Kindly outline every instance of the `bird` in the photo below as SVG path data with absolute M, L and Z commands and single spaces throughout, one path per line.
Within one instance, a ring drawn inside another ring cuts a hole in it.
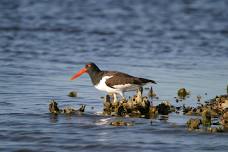
M 70 79 L 70 80 L 74 80 L 82 75 L 82 74 L 87 73 L 88 73 L 93 84 L 95 88 L 101 91 L 104 91 L 108 93 L 112 93 L 114 98 L 114 102 L 118 102 L 117 98 L 117 94 L 119 94 L 125 101 L 124 93 L 129 91 L 133 91 L 138 89 L 148 83 L 152 83 L 156 84 L 157 83 L 153 80 L 143 78 L 132 76 L 128 74 L 122 72 L 114 71 L 106 71 L 100 70 L 100 68 L 94 63 L 91 62 L 84 65 L 86 66 L 72 76 Z

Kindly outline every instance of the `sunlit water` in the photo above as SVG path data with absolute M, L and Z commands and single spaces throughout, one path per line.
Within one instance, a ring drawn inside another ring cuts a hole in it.
M 211 150 L 222 151 L 227 151 L 228 147 L 227 133 L 212 134 L 188 132 L 185 127 L 185 122 L 190 117 L 174 114 L 170 115 L 168 121 L 163 121 L 152 119 L 125 118 L 129 121 L 134 121 L 136 125 L 129 127 L 115 127 L 108 125 L 111 121 L 122 118 L 103 117 L 97 114 L 102 111 L 102 99 L 99 98 L 105 94 L 94 89 L 87 74 L 74 81 L 69 81 L 69 78 L 89 61 L 95 62 L 101 69 L 122 71 L 133 75 L 152 79 L 158 82 L 154 89 L 161 100 L 168 100 L 175 104 L 175 97 L 178 88 L 184 87 L 191 91 L 191 97 L 184 103 L 188 105 L 196 105 L 196 95 L 202 95 L 204 101 L 218 95 L 226 93 L 226 89 L 228 74 L 228 4 L 226 0 L 214 1 L 215 0 L 187 1 L 177 0 L 173 1 L 163 0 L 159 1 L 135 0 L 68 0 L 64 1 L 60 0 L 51 1 L 45 0 L 0 0 L 0 7 L 0 131 L 0 151 L 15 151 L 19 150 L 38 151 L 150 151 L 207 151 Z M 81 116 L 62 116 L 54 117 L 48 113 L 49 99 L 56 99 L 61 107 L 70 106 L 78 107 L 82 104 L 86 104 L 86 114 Z M 71 98 L 66 95 L 73 90 L 77 90 L 79 98 Z

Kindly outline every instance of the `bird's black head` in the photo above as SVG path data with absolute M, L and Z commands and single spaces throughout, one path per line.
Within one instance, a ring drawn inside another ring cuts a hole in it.
M 98 84 L 100 80 L 102 77 L 102 73 L 100 69 L 98 68 L 96 64 L 92 63 L 88 63 L 85 65 L 85 70 L 86 68 L 87 72 L 89 75 L 93 84 L 94 85 Z
M 94 85 L 98 83 L 100 80 L 102 76 L 102 72 L 101 71 L 96 65 L 97 64 L 91 63 L 87 63 L 84 68 L 83 68 L 75 74 L 72 76 L 70 80 L 73 80 L 81 76 L 82 74 L 87 73 L 88 73 Z
M 100 72 L 101 71 L 97 66 L 97 65 L 91 62 L 92 63 L 87 63 L 85 66 L 85 68 L 89 74 L 91 74 L 95 72 Z

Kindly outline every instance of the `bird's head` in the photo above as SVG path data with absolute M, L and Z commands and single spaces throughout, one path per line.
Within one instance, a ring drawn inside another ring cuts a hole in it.
M 90 74 L 95 72 L 99 72 L 101 70 L 95 65 L 97 64 L 95 64 L 91 62 L 92 63 L 87 63 L 84 68 L 83 68 L 75 74 L 72 76 L 70 80 L 73 80 L 79 77 L 83 74 L 85 73 L 89 73 Z

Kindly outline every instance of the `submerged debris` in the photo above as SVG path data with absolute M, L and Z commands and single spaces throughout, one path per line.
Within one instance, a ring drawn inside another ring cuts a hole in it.
M 71 107 L 66 107 L 62 109 L 60 109 L 58 108 L 58 104 L 55 100 L 51 100 L 50 104 L 49 105 L 49 112 L 53 114 L 82 114 L 85 110 L 85 105 L 82 105 L 79 109 L 75 109 Z
M 110 125 L 115 126 L 133 126 L 134 124 L 134 122 L 126 122 L 122 120 L 118 121 L 114 121 L 110 123 Z
M 69 92 L 68 96 L 71 97 L 77 97 L 77 92 L 76 91 L 72 91 L 70 92 Z
M 210 127 L 206 128 L 206 132 L 214 133 L 219 132 L 224 132 L 224 128 L 219 126 L 217 127 Z

